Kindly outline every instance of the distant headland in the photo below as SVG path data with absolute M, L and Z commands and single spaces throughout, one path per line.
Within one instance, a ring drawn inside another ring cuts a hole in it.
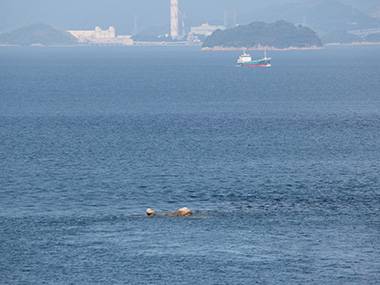
M 288 21 L 281 20 L 274 23 L 256 22 L 246 25 L 241 25 L 224 31 L 220 30 L 215 31 L 212 35 L 206 38 L 202 46 L 202 50 L 235 50 L 244 48 L 252 50 L 283 50 L 306 49 L 322 49 L 323 45 L 322 41 L 319 37 L 316 32 L 309 28 L 300 25 L 296 26 Z
M 0 36 L 0 45 L 4 45 L 15 46 L 19 45 L 24 46 L 37 46 L 54 45 L 58 46 L 63 45 L 65 46 L 70 45 L 76 45 L 78 42 L 76 38 L 69 33 L 63 30 L 55 28 L 45 24 L 36 24 L 21 28 L 15 30 L 10 33 L 2 34 Z

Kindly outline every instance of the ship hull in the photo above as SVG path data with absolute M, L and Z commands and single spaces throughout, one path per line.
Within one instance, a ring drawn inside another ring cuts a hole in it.
M 253 66 L 254 68 L 254 66 L 261 67 L 270 67 L 271 65 L 271 64 L 270 60 L 264 60 L 262 61 L 254 61 L 242 63 L 240 63 L 240 66 L 245 66 L 249 67 Z

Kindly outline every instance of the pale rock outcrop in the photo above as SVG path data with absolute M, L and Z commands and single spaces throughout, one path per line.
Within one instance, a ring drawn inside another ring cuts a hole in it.
M 149 208 L 146 210 L 147 215 L 150 216 L 155 216 L 156 214 L 156 212 Z
M 186 207 L 182 207 L 184 208 L 179 209 L 177 213 L 178 216 L 188 216 L 195 215 Z
M 180 208 L 177 212 L 170 214 L 166 214 L 163 216 L 190 216 L 194 215 L 193 212 L 192 212 L 186 207 L 182 207 L 184 208 Z

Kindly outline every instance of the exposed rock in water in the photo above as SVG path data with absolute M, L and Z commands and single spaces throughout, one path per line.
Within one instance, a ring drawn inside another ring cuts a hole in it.
M 146 210 L 147 215 L 150 216 L 155 216 L 156 214 L 156 212 L 149 208 Z
M 170 214 L 165 214 L 162 216 L 190 216 L 195 215 L 186 207 L 182 207 L 184 208 L 180 208 L 177 212 Z M 157 213 L 150 208 L 149 208 L 146 210 L 147 216 L 155 216 L 156 214 Z
M 184 208 L 179 209 L 177 213 L 178 216 L 190 216 L 194 214 L 186 207 L 182 207 Z
M 166 214 L 163 216 L 190 216 L 194 215 L 193 212 L 192 212 L 186 207 L 182 207 L 184 208 L 180 208 L 177 212 L 170 214 Z

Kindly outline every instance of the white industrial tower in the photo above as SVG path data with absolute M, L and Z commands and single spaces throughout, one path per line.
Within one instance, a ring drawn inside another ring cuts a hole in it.
M 171 31 L 170 36 L 171 34 L 172 39 L 178 39 L 179 34 L 178 27 L 178 0 L 171 0 Z

